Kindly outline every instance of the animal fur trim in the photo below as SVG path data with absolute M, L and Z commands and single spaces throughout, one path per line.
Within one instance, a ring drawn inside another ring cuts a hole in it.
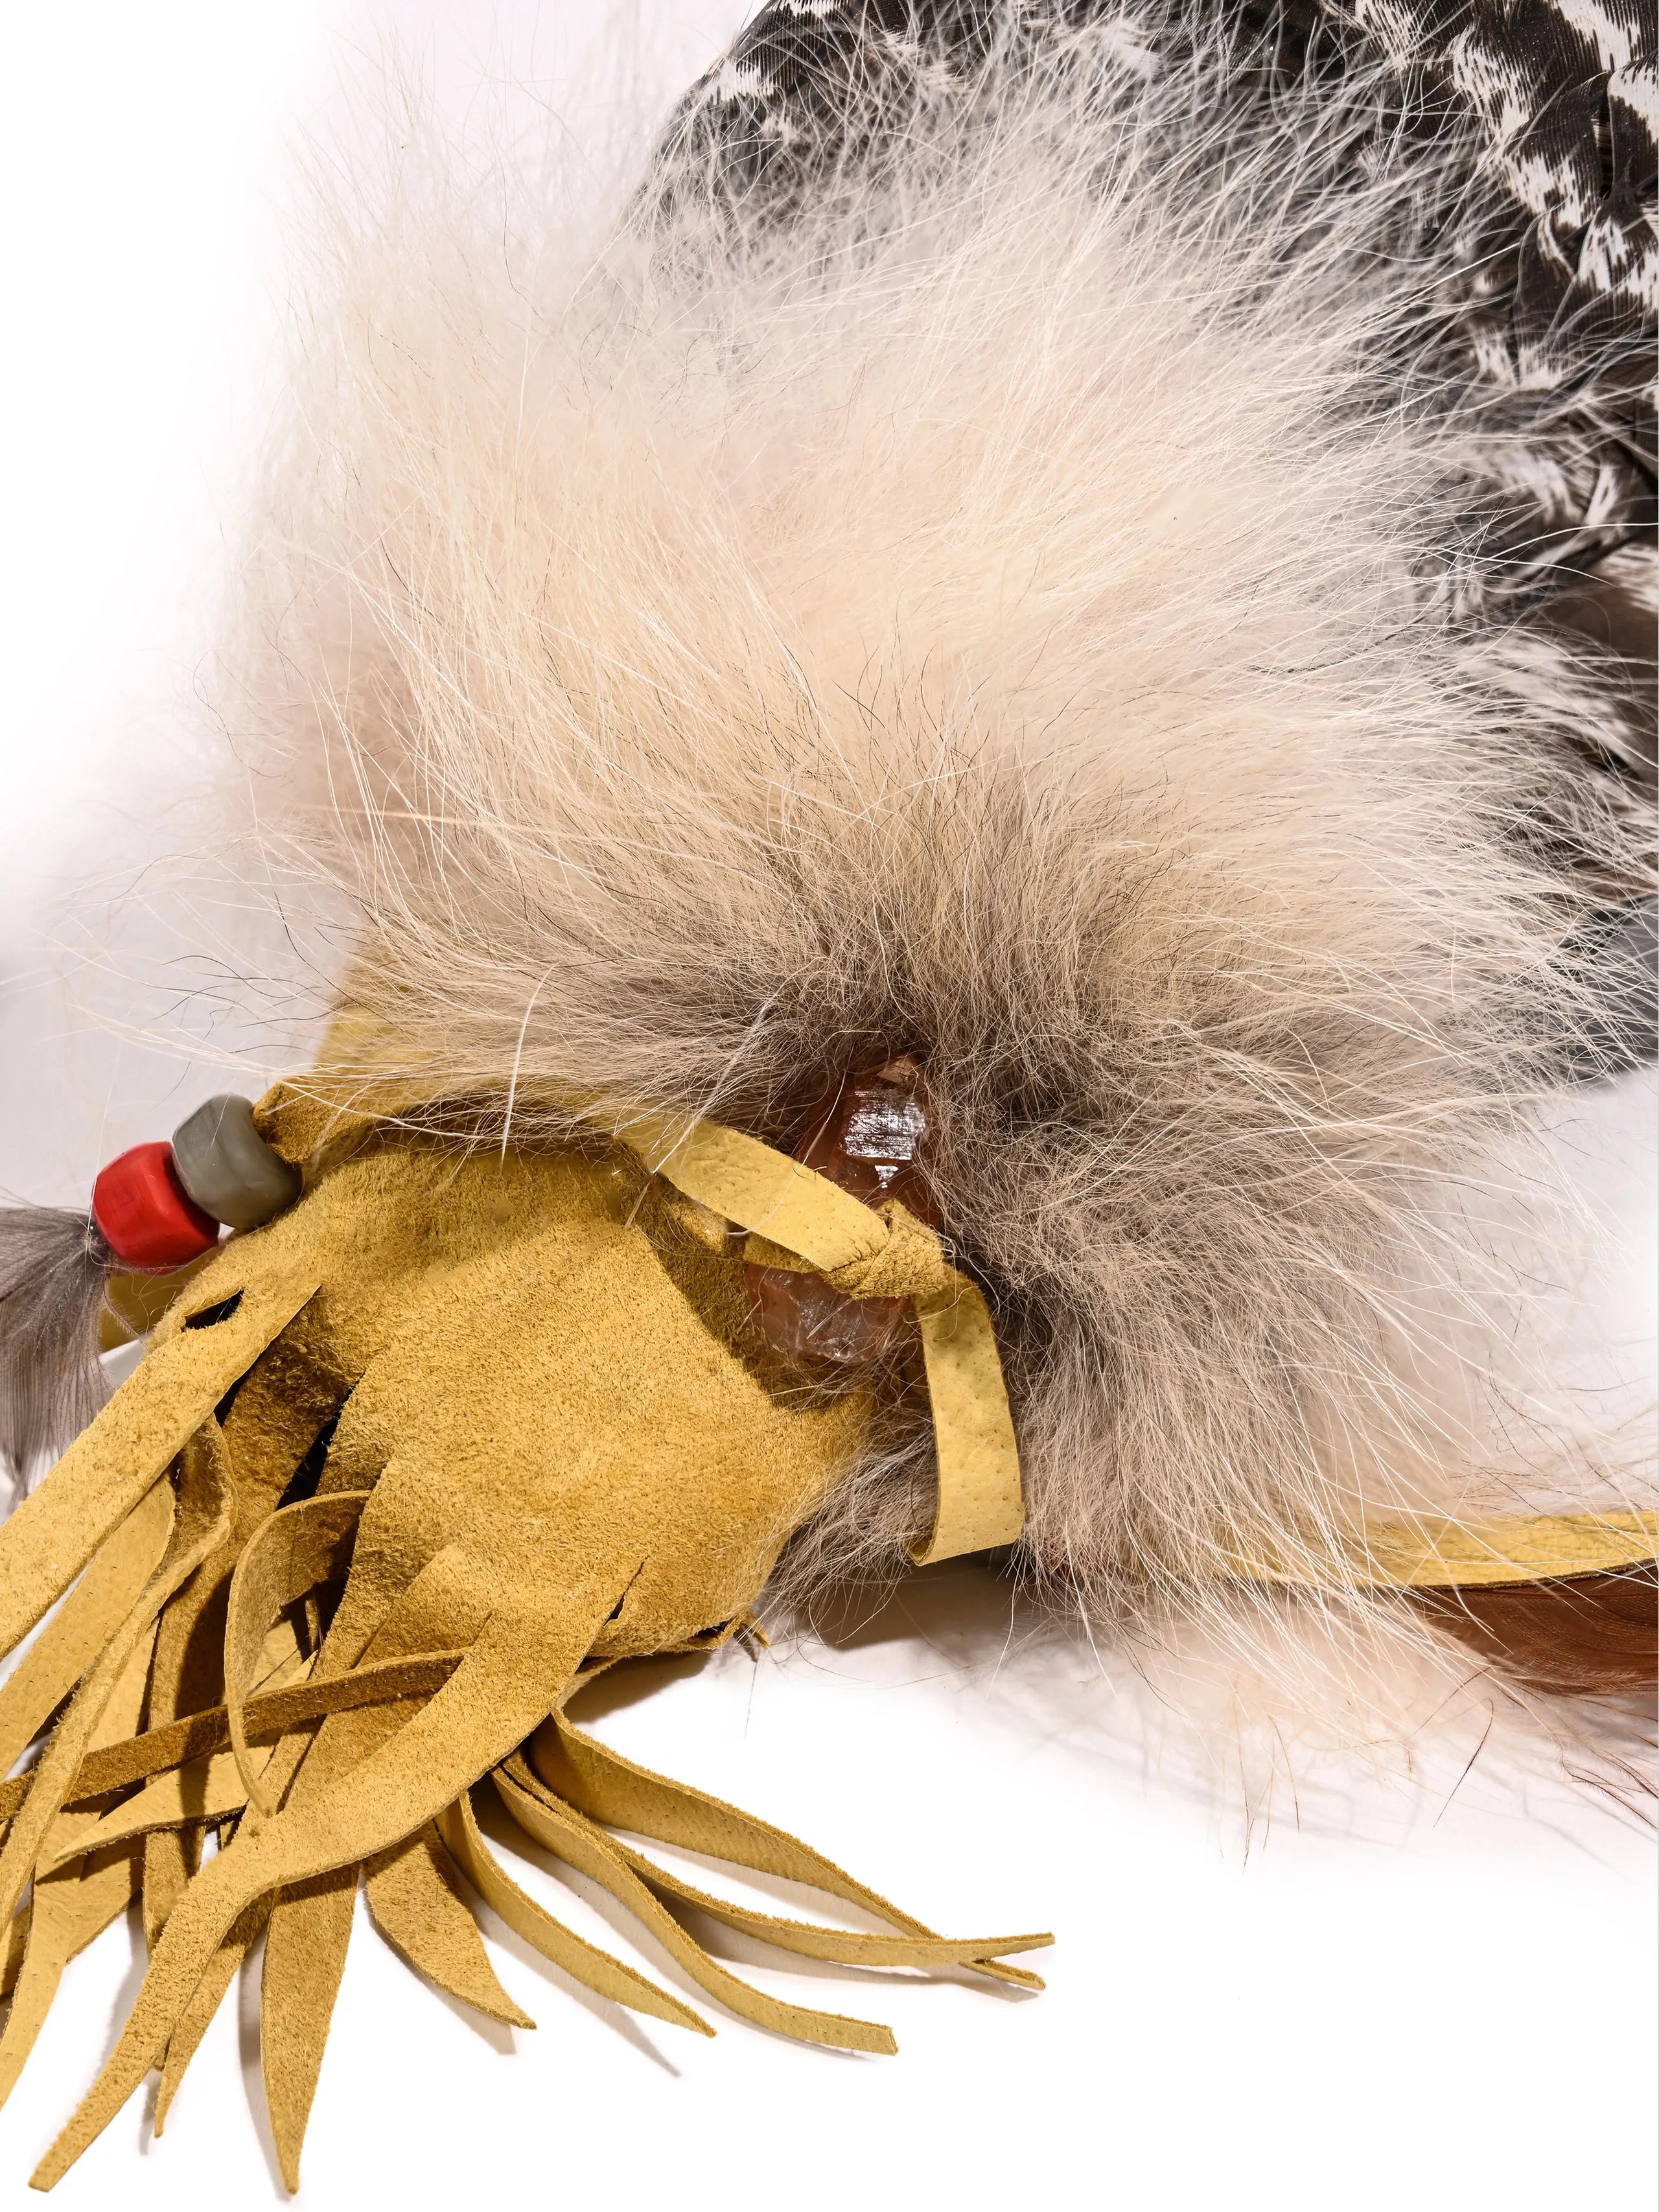
M 1588 902 L 1550 857 L 1558 831 L 1621 881 L 1642 866 L 1627 828 L 1565 766 L 1564 729 L 1590 707 L 1565 653 L 1461 634 L 1449 612 L 1468 483 L 1498 465 L 1478 416 L 1413 370 L 1448 268 L 1398 213 L 1434 204 L 1433 160 L 1411 150 L 1353 182 L 1369 93 L 1241 107 L 1224 46 L 1160 74 L 1127 15 L 1042 46 L 1004 40 L 969 77 L 919 77 L 785 226 L 757 218 L 679 143 L 619 228 L 587 254 L 523 191 L 502 210 L 410 160 L 341 251 L 256 579 L 258 655 L 232 708 L 246 744 L 293 810 L 266 846 L 347 928 L 352 958 L 331 1072 L 419 1085 L 460 1133 L 504 1146 L 569 1129 L 573 1109 L 710 1116 L 787 1148 L 837 1070 L 902 1051 L 924 1062 L 937 1131 L 926 1168 L 945 1231 L 995 1313 L 1029 1491 L 1024 1565 L 1105 1607 L 1202 1609 L 1229 1560 L 1265 1548 L 1340 1590 L 1346 1534 L 1370 1510 L 1521 1510 L 1543 1493 L 1593 1504 L 1620 1492 L 1620 1449 L 1559 1417 L 1515 1353 L 1514 1284 L 1492 1226 L 1498 1190 L 1523 1187 L 1528 1109 L 1594 1018 L 1565 944 Z M 799 1582 L 897 1558 L 924 1512 L 926 1440 L 911 1436 L 866 1465 L 796 1548 Z

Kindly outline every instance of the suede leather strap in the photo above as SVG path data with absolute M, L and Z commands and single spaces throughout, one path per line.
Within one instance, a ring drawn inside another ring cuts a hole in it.
M 651 1170 L 712 1213 L 750 1232 L 749 1257 L 763 1264 L 808 1267 L 850 1296 L 908 1296 L 920 1320 L 935 1430 L 940 1476 L 933 1528 L 911 1555 L 920 1565 L 1014 1542 L 1024 1521 L 1017 1443 L 990 1316 L 979 1287 L 948 1266 L 937 1237 L 898 1206 L 867 1207 L 814 1171 L 760 1141 L 710 1121 L 640 1113 L 625 1117 L 568 1101 L 636 1151 Z M 1612 1512 L 1457 1522 L 1416 1519 L 1370 1522 L 1322 1567 L 1313 1546 L 1306 1559 L 1266 1549 L 1239 1552 L 1224 1570 L 1242 1579 L 1286 1583 L 1419 1589 L 1510 1584 L 1598 1574 L 1651 1561 L 1659 1545 L 1659 1524 L 1653 1515 Z M 430 1096 L 409 1085 L 317 1075 L 270 1091 L 255 1113 L 263 1134 L 290 1159 L 299 1160 L 343 1131 L 416 1114 Z
M 939 1237 L 896 1201 L 869 1208 L 810 1168 L 738 1132 L 702 1121 L 675 1134 L 672 1125 L 658 1122 L 625 1133 L 651 1167 L 687 1196 L 751 1233 L 748 1256 L 762 1264 L 805 1264 L 848 1297 L 909 1297 L 920 1324 L 935 1437 L 939 1478 L 933 1527 L 910 1555 L 919 1565 L 1014 1543 L 1022 1531 L 1024 1511 L 1017 1443 L 988 1307 L 978 1285 L 948 1263 Z

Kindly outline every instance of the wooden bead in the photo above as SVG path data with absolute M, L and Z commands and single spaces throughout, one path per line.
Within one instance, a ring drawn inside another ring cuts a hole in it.
M 92 1209 L 94 1222 L 118 1262 L 139 1273 L 162 1273 L 181 1267 L 216 1246 L 221 1224 L 192 1200 L 175 1171 L 170 1145 L 153 1141 L 133 1147 L 107 1164 L 100 1173 L 94 1186 Z

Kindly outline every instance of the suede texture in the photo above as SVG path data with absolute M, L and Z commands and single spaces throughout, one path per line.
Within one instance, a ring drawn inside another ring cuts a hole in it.
M 668 1909 L 702 1896 L 656 1874 L 514 1756 L 526 1738 L 594 1668 L 668 1650 L 704 1649 L 746 1620 L 782 1546 L 857 1458 L 875 1411 L 872 1383 L 821 1387 L 768 1349 L 752 1322 L 732 1221 L 799 1234 L 817 1255 L 930 1311 L 973 1310 L 976 1298 L 920 1225 L 874 1214 L 760 1146 L 736 1156 L 717 1132 L 689 1149 L 688 1193 L 631 1149 L 604 1139 L 533 1157 L 469 1152 L 359 1122 L 324 1134 L 299 1206 L 265 1229 L 233 1238 L 188 1284 L 131 1382 L 46 1486 L 52 1494 L 20 1538 L 26 1584 L 13 1614 L 52 1603 L 63 1557 L 134 1541 L 146 1498 L 177 1498 L 166 1553 L 119 1621 L 132 1571 L 98 1602 L 106 1648 L 87 1680 L 161 1615 L 143 1735 L 100 1749 L 62 1723 L 46 1778 L 4 1789 L 13 1865 L 46 1881 L 46 1833 L 69 1790 L 149 1780 L 87 1826 L 142 1858 L 153 1956 L 131 2017 L 100 2078 L 35 2178 L 48 2187 L 159 2063 L 158 2127 L 217 2002 L 263 1931 L 262 2063 L 283 2178 L 294 2187 L 362 1872 L 382 1931 L 432 1981 L 500 2020 L 527 2020 L 494 1977 L 460 1893 L 466 1882 L 550 1957 L 609 1997 L 698 2029 L 692 2008 L 565 1929 L 516 1889 L 488 1849 L 469 1799 L 484 1777 L 526 1832 L 612 1888 L 708 1994 L 758 2024 L 843 2048 L 890 2050 L 886 2029 L 765 1997 L 702 1952 Z M 912 1921 L 892 1940 L 750 1915 L 742 1923 L 807 1955 L 992 1966 L 993 1953 L 1047 1938 L 948 1943 Z M 211 1820 L 235 1829 L 204 1866 L 198 1838 Z M 97 1643 L 89 1613 L 60 1663 Z M 271 1662 L 286 1624 L 291 1668 L 279 1680 Z
M 845 1295 L 908 1299 L 926 1363 L 940 1472 L 935 1522 L 915 1556 L 939 1558 L 1012 1538 L 1022 1512 L 1018 1460 L 986 1301 L 927 1228 L 892 1202 L 871 1209 L 755 1140 L 710 1127 L 639 1126 L 532 1155 L 454 1147 L 286 1091 L 260 1109 L 265 1131 L 307 1152 L 306 1195 L 287 1216 L 229 1242 L 184 1285 L 134 1375 L 0 1534 L 0 1635 L 12 1643 L 64 1601 L 0 1696 L 0 1741 L 19 1746 L 70 1697 L 36 1768 L 0 1785 L 0 1884 L 13 1907 L 3 1971 L 15 2002 L 0 2054 L 0 2087 L 15 2081 L 67 1959 L 142 1889 L 150 1966 L 115 2050 L 34 2179 L 49 2187 L 158 2065 L 158 2133 L 216 2007 L 263 1936 L 262 2069 L 283 2178 L 295 2187 L 362 1878 L 381 1932 L 434 1984 L 501 2021 L 528 2024 L 489 1966 L 465 1899 L 479 1896 L 537 1950 L 604 1998 L 709 2033 L 691 2006 L 565 1927 L 511 1881 L 477 1820 L 479 1788 L 537 1844 L 610 1891 L 686 1975 L 725 2009 L 773 2032 L 873 2054 L 895 2047 L 880 2024 L 796 2005 L 752 1989 L 698 1944 L 678 1916 L 690 1909 L 793 1955 L 872 1966 L 963 1966 L 1028 1990 L 1038 1978 L 1006 1961 L 1048 1936 L 944 1937 L 784 1832 L 615 1755 L 566 1717 L 568 1699 L 599 1670 L 634 1656 L 708 1649 L 745 1626 L 782 1546 L 855 1464 L 874 1430 L 878 1382 L 827 1384 L 768 1349 L 750 1316 L 744 1260 L 814 1269 Z M 1570 1516 L 1475 1528 L 1380 1527 L 1366 1535 L 1377 1581 L 1413 1587 L 1562 1572 L 1652 1549 L 1646 1516 Z M 798 1881 L 882 1923 L 877 1933 L 738 1907 L 660 1867 L 617 1829 Z M 1284 1578 L 1273 1560 L 1238 1560 L 1234 1573 Z M 204 1865 L 200 1839 L 213 1826 L 222 1847 Z

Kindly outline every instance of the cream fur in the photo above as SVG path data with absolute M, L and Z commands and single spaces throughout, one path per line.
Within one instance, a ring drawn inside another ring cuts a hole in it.
M 1618 832 L 1566 781 L 1552 714 L 1578 711 L 1571 668 L 1531 681 L 1453 626 L 1461 488 L 1497 465 L 1473 424 L 1407 374 L 1439 270 L 1398 258 L 1399 178 L 1339 189 L 1340 142 L 1363 110 L 1222 122 L 1224 54 L 1158 75 L 1120 27 L 1046 62 L 994 55 L 972 88 L 921 87 L 872 156 L 784 225 L 761 219 L 680 146 L 630 218 L 590 254 L 569 247 L 549 212 L 405 161 L 328 281 L 276 513 L 255 563 L 257 654 L 231 710 L 258 763 L 269 848 L 349 931 L 352 1000 L 384 1026 L 379 1056 L 454 1100 L 453 1126 L 495 1142 L 562 1127 L 571 1093 L 708 1114 L 787 1142 L 829 1072 L 895 1048 L 925 1055 L 939 1121 L 932 1170 L 948 1232 L 994 1299 L 1030 1486 L 1028 1563 L 1106 1603 L 1202 1609 L 1224 1555 L 1262 1540 L 1321 1559 L 1363 1501 L 1458 1501 L 1603 1481 L 1611 1454 L 1542 1419 L 1532 1376 L 1504 1371 L 1508 1284 L 1484 1224 L 1496 1184 L 1510 1185 L 1544 1031 L 1572 1016 L 1553 957 L 1575 898 L 1522 831 L 1541 811 L 1624 868 Z M 921 1446 L 900 1439 L 796 1549 L 798 1580 L 889 1555 L 918 1508 Z

